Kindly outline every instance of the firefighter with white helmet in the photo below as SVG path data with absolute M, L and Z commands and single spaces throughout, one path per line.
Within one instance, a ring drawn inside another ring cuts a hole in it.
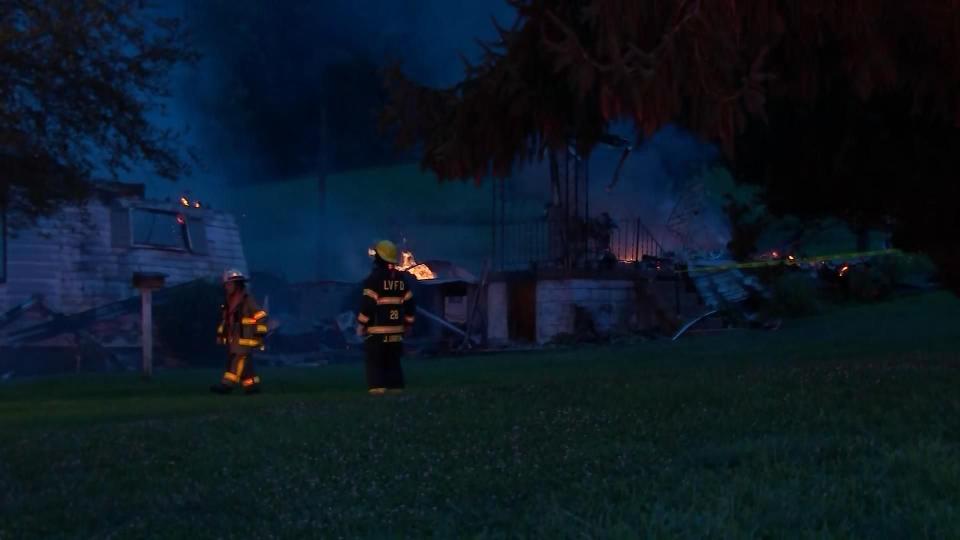
M 260 377 L 255 373 L 252 352 L 264 348 L 264 337 L 268 332 L 267 313 L 260 308 L 247 289 L 247 277 L 240 271 L 233 268 L 224 272 L 222 280 L 225 294 L 225 301 L 221 308 L 221 320 L 217 330 L 217 341 L 228 348 L 227 366 L 220 383 L 211 387 L 211 391 L 223 394 L 229 393 L 238 385 L 242 386 L 245 392 L 249 394 L 260 392 Z
M 364 281 L 360 310 L 357 319 L 359 334 L 365 338 L 366 376 L 369 393 L 375 395 L 402 391 L 405 385 L 401 362 L 404 334 L 408 333 L 415 321 L 415 304 L 408 274 L 398 269 L 398 249 L 392 242 L 384 240 L 377 243 L 373 250 L 374 266 L 372 272 Z

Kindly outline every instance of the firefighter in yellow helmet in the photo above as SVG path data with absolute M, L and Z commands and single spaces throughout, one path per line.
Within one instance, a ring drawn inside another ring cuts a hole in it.
M 357 318 L 359 334 L 365 338 L 364 342 L 366 361 L 366 377 L 369 393 L 375 395 L 400 392 L 406 386 L 401 363 L 404 335 L 408 333 L 415 321 L 415 303 L 408 273 L 397 269 L 398 259 L 398 249 L 392 242 L 385 240 L 377 243 L 374 249 L 372 273 L 364 280 L 360 311 Z
M 224 394 L 230 393 L 239 383 L 247 394 L 259 393 L 260 389 L 260 377 L 255 373 L 252 352 L 256 350 L 263 350 L 264 338 L 268 331 L 266 312 L 261 309 L 247 290 L 247 279 L 239 270 L 227 270 L 223 277 L 225 301 L 221 308 L 221 320 L 217 330 L 217 342 L 228 347 L 227 366 L 220 383 L 211 387 L 212 392 Z

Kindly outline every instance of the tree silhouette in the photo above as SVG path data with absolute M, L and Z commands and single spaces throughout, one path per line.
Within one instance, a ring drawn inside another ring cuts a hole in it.
M 627 0 L 509 0 L 519 16 L 512 29 L 499 28 L 499 41 L 487 45 L 487 54 L 478 65 L 467 65 L 465 79 L 453 88 L 431 89 L 410 80 L 396 67 L 389 74 L 392 102 L 383 114 L 384 123 L 395 128 L 400 147 L 423 143 L 422 164 L 443 179 L 480 179 L 489 174 L 507 176 L 516 161 L 542 156 L 545 149 L 562 147 L 571 138 L 585 155 L 598 143 L 611 121 L 628 117 L 645 136 L 672 121 L 718 145 L 738 179 L 760 185 L 762 198 L 772 212 L 812 217 L 838 216 L 858 227 L 890 226 L 897 247 L 928 252 L 940 266 L 945 282 L 960 292 L 960 259 L 953 247 L 960 222 L 954 207 L 960 193 L 955 177 L 960 161 L 960 17 L 952 0 L 905 2 L 897 0 L 808 0 L 800 3 L 771 0 L 666 0 L 646 3 Z
M 194 54 L 185 44 L 179 20 L 148 12 L 138 0 L 100 0 L 91 2 L 27 0 L 0 1 L 0 204 L 30 217 L 49 212 L 65 201 L 78 201 L 90 193 L 92 175 L 106 172 L 113 175 L 145 163 L 160 175 L 173 180 L 188 169 L 188 161 L 177 146 L 177 133 L 157 127 L 148 119 L 158 106 L 153 99 L 167 95 L 167 77 L 174 65 L 194 59 Z

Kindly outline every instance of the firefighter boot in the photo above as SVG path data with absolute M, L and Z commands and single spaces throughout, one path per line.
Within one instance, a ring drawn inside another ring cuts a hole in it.
M 242 384 L 245 394 L 249 395 L 253 394 L 257 394 L 261 392 L 260 380 L 260 376 L 252 376 L 254 377 L 247 378 L 242 381 Z

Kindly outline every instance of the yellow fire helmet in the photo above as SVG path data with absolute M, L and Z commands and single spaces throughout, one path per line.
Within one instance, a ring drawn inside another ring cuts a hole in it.
M 375 253 L 382 259 L 387 262 L 393 264 L 398 264 L 398 250 L 395 244 L 388 240 L 382 240 L 377 243 L 374 248 Z

